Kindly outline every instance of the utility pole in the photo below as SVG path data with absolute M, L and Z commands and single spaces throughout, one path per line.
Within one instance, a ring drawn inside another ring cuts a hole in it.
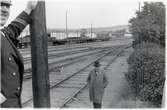
M 92 23 L 91 25 L 91 39 L 92 37 Z
M 139 10 L 139 15 L 140 17 L 141 8 L 140 10 L 141 5 L 139 0 L 139 8 L 138 6 Z M 139 39 L 140 44 L 142 41 L 142 37 L 140 35 L 141 39 L 140 37 Z
M 39 107 L 37 108 L 44 107 L 50 107 L 50 86 L 48 68 L 48 61 L 47 40 L 48 39 L 46 29 L 45 3 L 44 1 L 38 1 L 37 7 L 36 8 L 32 13 L 32 23 L 30 24 L 31 42 L 31 46 L 32 64 L 32 79 L 33 95 L 33 99 L 34 107 Z
M 141 9 L 140 8 L 141 7 L 140 4 L 140 0 L 139 2 L 139 13 Z
M 68 11 L 66 11 L 66 38 L 68 38 L 68 24 L 67 17 Z

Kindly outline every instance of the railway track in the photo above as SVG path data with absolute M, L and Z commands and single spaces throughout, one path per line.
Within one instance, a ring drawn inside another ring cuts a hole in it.
M 96 46 L 105 43 L 103 42 L 95 42 L 93 43 L 84 43 L 78 44 L 74 44 L 70 45 L 72 44 L 68 45 L 64 45 L 54 46 L 48 46 L 48 50 L 67 50 L 75 48 L 80 48 L 91 47 L 92 45 Z M 21 53 L 30 53 L 31 49 L 29 48 L 25 48 L 27 49 L 19 49 Z M 108 42 L 107 40 L 106 42 Z
M 88 48 L 78 48 L 80 49 L 76 48 L 73 48 L 71 52 L 71 48 L 70 50 L 62 49 L 64 50 L 55 50 L 57 49 L 52 50 L 48 50 L 48 58 L 56 56 L 66 55 L 68 52 L 68 54 L 72 54 L 76 52 L 84 51 L 88 51 L 90 49 Z M 24 59 L 24 63 L 29 63 L 31 61 L 31 57 L 30 53 L 27 53 L 29 54 L 23 55 Z
M 81 58 L 80 56 L 81 60 L 77 58 L 75 58 L 75 61 L 73 61 L 74 59 L 70 61 L 64 61 L 65 66 L 66 65 L 64 70 L 63 68 L 63 71 L 61 75 L 56 75 L 56 71 L 55 73 L 54 68 L 57 68 L 57 64 L 55 64 L 51 66 L 48 67 L 53 68 L 53 70 L 50 70 L 49 75 L 50 75 L 51 83 L 54 81 L 54 84 L 56 79 L 57 81 L 56 77 L 57 78 L 61 80 L 64 79 L 70 75 L 71 74 L 75 73 L 78 70 L 74 71 L 71 71 L 67 70 L 66 72 L 66 69 L 74 70 L 76 69 L 72 69 L 70 68 L 74 68 L 70 66 L 77 65 L 77 66 L 81 68 L 77 68 L 78 69 L 82 68 L 84 66 L 82 65 L 79 65 L 83 62 L 85 62 L 85 58 L 89 60 L 88 58 L 91 57 L 95 57 L 103 53 L 100 52 L 104 52 L 107 48 L 110 48 L 108 47 L 100 51 L 97 51 L 95 54 L 93 51 L 92 55 L 88 54 L 85 56 L 84 54 Z M 32 85 L 31 74 L 30 74 L 26 76 L 28 79 L 29 80 L 24 80 L 23 83 L 23 87 L 22 98 L 23 96 L 22 101 L 23 103 L 30 98 L 31 100 L 32 96 L 32 87 L 31 87 Z M 86 63 L 83 65 L 88 65 L 87 64 L 87 61 Z M 65 74 L 64 73 L 68 73 L 70 74 Z M 63 74 L 65 75 L 63 77 Z M 76 61 L 79 60 L 81 61 Z M 25 87 L 25 91 L 24 89 Z M 52 74 L 53 73 L 55 74 Z M 59 80 L 58 81 L 59 83 Z
M 105 70 L 110 66 L 108 65 L 111 65 L 124 49 L 129 47 L 130 46 L 127 46 L 119 48 L 119 50 L 116 50 L 116 51 L 105 54 L 104 56 L 96 60 L 99 60 L 101 63 L 102 68 Z M 84 79 L 82 83 L 81 82 L 78 84 L 83 84 L 82 87 L 81 85 L 79 89 L 74 92 L 73 92 L 71 96 L 67 97 L 65 101 L 64 99 L 62 102 L 58 107 L 58 108 L 62 108 L 66 106 L 66 104 L 70 101 L 80 92 L 87 86 L 86 78 L 88 77 L 84 78 Z M 91 66 L 87 68 L 83 71 L 81 72 L 84 74 L 86 75 L 84 76 L 88 76 L 88 74 L 92 69 L 91 67 L 94 65 L 89 65 Z M 112 55 L 112 59 L 111 57 Z M 76 75 L 75 77 L 77 77 Z M 81 79 L 80 77 L 79 79 Z M 62 87 L 64 87 L 63 85 Z M 73 87 L 72 85 L 71 87 Z
M 64 75 L 64 77 L 59 79 L 59 81 L 53 81 L 57 78 L 57 76 L 53 74 L 50 74 L 51 79 L 52 77 L 50 84 L 51 101 L 51 105 L 52 107 L 56 107 L 60 108 L 65 106 L 66 102 L 67 103 L 77 94 L 84 88 L 85 88 L 87 84 L 85 80 L 89 72 L 92 68 L 93 61 L 100 60 L 101 63 L 103 58 L 104 60 L 104 57 L 110 55 L 115 56 L 106 64 L 102 64 L 106 66 L 103 67 L 105 70 L 121 52 L 125 47 L 124 46 L 120 46 L 120 47 L 110 50 L 104 52 L 100 55 L 91 61 L 90 62 L 90 63 L 85 66 L 81 68 L 76 72 L 74 72 L 70 74 L 68 73 Z M 31 97 L 22 103 L 23 107 L 25 107 L 31 105 L 32 107 L 32 97 Z M 54 80 L 52 80 L 53 78 Z
M 56 46 L 49 46 L 48 49 L 48 53 L 54 51 L 62 51 L 71 50 L 80 49 L 89 48 L 93 46 L 95 46 L 102 45 L 100 44 L 104 42 L 97 42 L 95 43 L 88 43 L 76 44 L 70 45 Z M 26 58 L 30 58 L 31 50 L 30 48 L 26 49 L 19 49 L 21 54 L 22 54 L 24 58 L 24 55 L 26 60 Z
M 98 51 L 104 48 L 91 48 L 83 51 L 81 50 L 76 51 L 71 53 L 72 52 L 68 52 L 56 54 L 56 53 L 51 57 L 49 57 L 48 61 L 49 65 L 51 63 L 57 62 L 61 62 L 63 60 L 67 60 L 74 59 L 76 57 L 80 57 L 84 55 L 85 53 L 85 55 L 88 54 L 93 53 L 93 51 Z M 28 63 L 24 62 L 25 71 L 26 73 L 30 71 L 31 70 L 31 66 L 30 59 Z
M 81 60 L 85 57 L 92 55 L 94 55 L 102 52 L 106 50 L 104 49 L 100 50 L 88 50 L 92 52 L 90 52 L 85 54 L 82 54 L 78 56 L 79 55 L 71 57 L 63 58 L 59 60 L 53 61 L 55 62 L 50 62 L 49 65 L 49 71 L 51 71 L 55 69 L 55 68 L 59 69 L 61 67 L 65 67 Z M 27 68 L 23 77 L 23 81 L 24 80 L 28 79 L 32 77 L 31 72 L 31 68 L 29 68 L 29 71 Z M 82 53 L 84 53 L 83 51 Z

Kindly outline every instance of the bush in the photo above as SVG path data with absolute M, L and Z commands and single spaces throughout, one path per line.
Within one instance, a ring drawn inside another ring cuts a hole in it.
M 126 77 L 133 91 L 139 99 L 144 101 L 148 101 L 158 104 L 156 105 L 160 105 L 161 103 L 165 78 L 165 50 L 166 49 L 162 48 L 156 44 L 152 43 L 144 43 L 136 45 L 134 52 L 131 55 L 128 60 L 129 66 L 129 70 L 127 75 L 126 73 Z

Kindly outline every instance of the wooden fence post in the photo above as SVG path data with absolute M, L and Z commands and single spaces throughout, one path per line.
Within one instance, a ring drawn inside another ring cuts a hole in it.
M 34 107 L 50 107 L 50 89 L 48 69 L 48 61 L 47 40 L 46 24 L 45 7 L 45 2 L 43 1 L 38 1 L 37 7 L 36 8 L 32 13 L 32 22 L 30 26 L 31 40 L 31 46 L 32 64 L 32 79 L 33 95 Z

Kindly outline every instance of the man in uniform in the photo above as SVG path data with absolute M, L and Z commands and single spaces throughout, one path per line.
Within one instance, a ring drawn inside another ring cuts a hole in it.
M 29 1 L 26 8 L 25 9 L 19 16 L 6 27 L 4 27 L 0 30 L 1 50 L 1 91 L 0 95 L 1 101 L 0 99 L 1 107 L 9 108 L 12 107 L 12 108 L 17 107 L 21 107 L 21 93 L 23 77 L 24 68 L 23 61 L 22 57 L 16 47 L 17 43 L 18 43 L 17 38 L 25 27 L 31 22 L 30 14 L 33 9 L 35 9 L 36 5 L 37 5 L 37 1 Z M 11 1 L 9 0 L 0 0 L 1 6 L 0 11 L 1 9 L 1 13 L 0 22 L 1 28 L 5 24 L 9 16 L 10 11 Z
M 107 86 L 108 82 L 107 78 L 103 69 L 100 68 L 100 63 L 99 61 L 95 61 L 94 63 L 94 67 L 95 67 L 92 71 L 91 70 L 87 79 L 87 81 L 89 85 L 89 91 L 90 101 L 94 102 L 93 103 L 94 108 L 101 108 L 102 104 L 102 99 L 105 87 Z

